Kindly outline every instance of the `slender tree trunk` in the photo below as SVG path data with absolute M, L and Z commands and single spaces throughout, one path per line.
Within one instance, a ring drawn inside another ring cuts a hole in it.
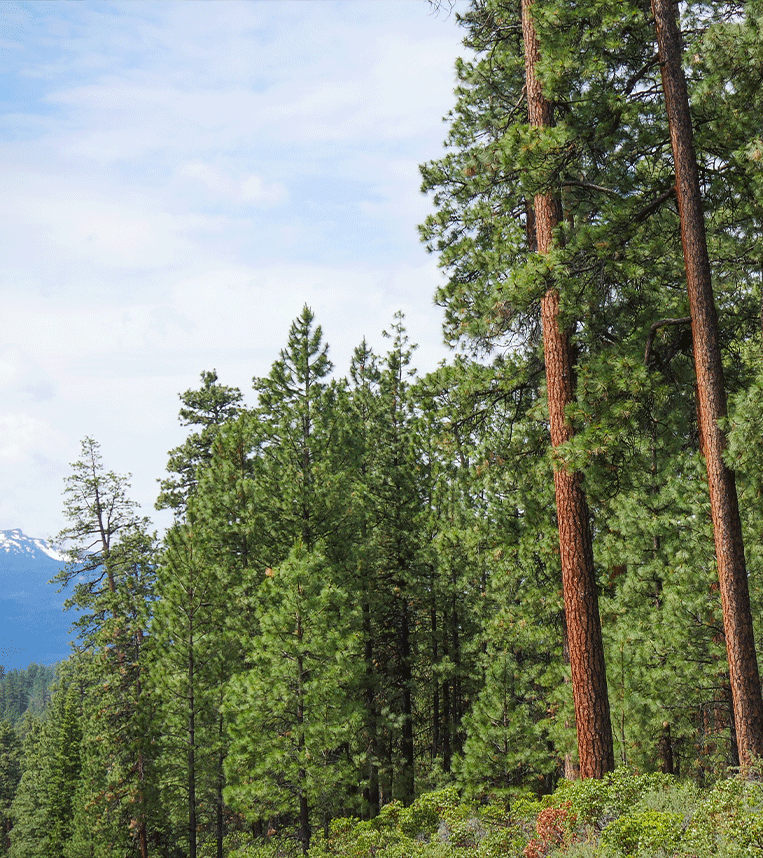
M 443 717 L 442 722 L 443 772 L 451 772 L 452 756 L 452 721 L 451 717 L 452 707 L 452 683 L 450 679 L 444 678 L 442 684 Z M 450 619 L 448 610 L 445 610 L 443 621 L 443 659 L 450 659 Z
M 454 575 L 452 580 L 451 617 L 452 658 L 454 667 L 452 686 L 453 691 L 452 698 L 452 705 L 450 720 L 453 726 L 451 733 L 451 739 L 452 753 L 462 754 L 462 734 L 458 729 L 463 713 L 461 677 L 461 648 L 459 632 L 459 617 L 457 597 L 457 583 Z
M 412 685 L 413 681 L 410 630 L 409 603 L 405 594 L 402 599 L 401 626 L 401 670 L 400 677 L 402 685 L 403 711 L 402 739 L 401 792 L 403 802 L 406 806 L 411 804 L 415 797 L 415 783 L 414 774 L 415 752 L 413 732 L 413 700 Z
M 677 195 L 689 298 L 699 405 L 698 419 L 707 472 L 734 713 L 741 765 L 747 768 L 756 757 L 763 757 L 763 700 L 755 648 L 742 533 L 734 473 L 724 463 L 723 454 L 727 439 L 718 422 L 726 416 L 726 396 L 702 205 L 686 83 L 681 62 L 680 36 L 671 0 L 652 0 L 660 58 L 661 72 L 675 165 Z
M 303 657 L 301 652 L 303 637 L 301 617 L 297 616 L 297 637 L 301 651 L 297 658 L 297 706 L 298 752 L 300 763 L 300 767 L 298 771 L 299 793 L 299 838 L 301 842 L 303 854 L 307 854 L 309 850 L 311 834 L 308 797 L 307 792 L 307 772 L 303 765 L 305 752 L 305 704 L 304 700 L 305 692 L 305 673 Z
M 367 593 L 364 597 L 362 609 L 363 620 L 365 671 L 365 697 L 369 750 L 368 773 L 368 784 L 366 790 L 366 799 L 369 818 L 374 818 L 379 814 L 380 805 L 379 758 L 378 718 L 376 694 L 376 671 L 374 667 L 374 657 L 371 612 L 370 597 Z
M 145 762 L 142 750 L 137 751 L 138 799 L 139 810 L 138 829 L 138 841 L 141 858 L 148 858 L 148 843 L 146 821 L 146 795 L 145 772 Z M 139 666 L 143 642 L 143 630 L 138 627 L 135 637 L 135 661 Z M 135 685 L 136 702 L 140 705 L 142 694 L 142 681 L 138 678 Z M 140 678 L 140 667 L 138 667 L 138 676 Z
M 196 783 L 195 760 L 195 691 L 193 635 L 192 630 L 189 639 L 188 680 L 189 684 L 188 711 L 188 749 L 187 754 L 188 770 L 187 774 L 188 798 L 189 858 L 196 858 L 197 850 Z
M 216 804 L 216 858 L 223 858 L 224 851 L 223 847 L 224 831 L 224 816 L 223 812 L 224 804 L 223 798 L 224 780 L 224 720 L 221 712 L 218 716 L 218 741 L 219 745 L 217 763 Z
M 554 475 L 564 598 L 579 754 L 581 778 L 600 777 L 614 768 L 613 743 L 588 508 L 579 473 L 570 473 L 565 467 L 556 467 Z M 561 329 L 559 315 L 560 296 L 557 288 L 551 287 L 542 298 L 541 306 L 550 428 L 552 445 L 555 449 L 572 438 L 573 429 L 566 417 L 566 408 L 573 400 L 573 364 L 569 333 Z M 525 56 L 527 100 L 530 125 L 540 128 L 553 126 L 553 107 L 544 97 L 536 72 L 540 54 L 538 40 L 531 15 L 532 0 L 522 0 L 522 22 Z M 562 219 L 561 204 L 558 195 L 552 191 L 534 197 L 537 252 L 543 255 L 551 251 L 553 230 Z
M 440 692 L 438 679 L 435 674 L 432 683 L 432 713 L 431 717 L 432 731 L 432 736 L 430 758 L 434 761 L 438 756 L 440 752 Z M 430 618 L 432 638 L 432 664 L 437 665 L 439 661 L 438 630 L 437 615 L 437 608 L 434 603 L 430 610 Z M 434 586 L 432 589 L 434 594 Z

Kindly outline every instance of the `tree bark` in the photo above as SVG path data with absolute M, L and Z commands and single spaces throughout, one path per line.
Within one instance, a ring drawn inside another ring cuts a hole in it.
M 724 463 L 725 434 L 718 424 L 726 415 L 726 394 L 718 335 L 718 323 L 712 288 L 703 212 L 687 89 L 681 61 L 680 37 L 672 0 L 651 0 L 656 25 L 662 80 L 675 165 L 677 195 L 690 308 L 698 398 L 698 419 L 708 481 L 735 721 L 741 766 L 749 767 L 756 757 L 763 757 L 763 703 L 754 639 L 742 533 L 734 473 Z
M 581 778 L 600 777 L 614 769 L 613 743 L 588 508 L 581 484 L 581 475 L 556 466 L 554 476 L 566 621 L 567 627 Z M 552 446 L 556 448 L 573 438 L 573 429 L 566 416 L 566 408 L 573 400 L 573 363 L 568 330 L 561 330 L 559 315 L 560 296 L 557 287 L 550 287 L 543 298 L 541 304 L 550 428 Z M 538 38 L 531 16 L 532 0 L 522 0 L 522 17 L 529 121 L 531 126 L 541 128 L 553 126 L 553 107 L 543 95 L 536 71 L 540 55 Z M 537 252 L 546 255 L 553 247 L 553 231 L 563 217 L 559 195 L 551 191 L 536 194 L 534 200 Z

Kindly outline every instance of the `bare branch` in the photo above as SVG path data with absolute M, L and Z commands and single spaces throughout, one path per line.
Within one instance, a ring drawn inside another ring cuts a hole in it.
M 644 363 L 648 367 L 652 348 L 656 333 L 661 327 L 687 324 L 691 323 L 691 317 L 682 317 L 680 318 L 668 318 L 657 321 L 651 325 L 648 336 L 645 350 Z

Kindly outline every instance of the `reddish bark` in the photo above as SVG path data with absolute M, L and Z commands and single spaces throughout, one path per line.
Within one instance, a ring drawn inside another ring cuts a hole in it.
M 763 757 L 763 701 L 754 641 L 743 541 L 734 473 L 724 463 L 723 454 L 727 439 L 718 422 L 726 416 L 726 396 L 718 333 L 718 323 L 712 288 L 703 212 L 686 83 L 681 62 L 680 38 L 672 0 L 652 0 L 660 58 L 662 80 L 674 158 L 682 240 L 690 307 L 697 386 L 700 434 L 706 463 L 734 711 L 740 760 L 744 767 L 749 766 L 755 757 Z
M 556 467 L 554 475 L 566 621 L 576 722 L 581 778 L 600 777 L 614 768 L 613 743 L 588 508 L 579 473 L 572 473 L 563 467 Z M 544 295 L 541 306 L 549 415 L 552 446 L 556 448 L 573 438 L 573 429 L 565 413 L 574 396 L 573 365 L 569 333 L 560 327 L 558 290 L 553 286 Z M 522 0 L 522 15 L 529 121 L 532 126 L 541 128 L 553 126 L 553 108 L 544 96 L 536 72 L 540 54 L 538 39 L 531 16 L 532 0 Z M 562 219 L 560 197 L 552 191 L 535 195 L 534 201 L 537 253 L 547 254 L 553 247 L 553 231 Z

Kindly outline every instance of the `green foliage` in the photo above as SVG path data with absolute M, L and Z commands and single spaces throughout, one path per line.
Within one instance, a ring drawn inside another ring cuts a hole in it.
M 340 524 L 344 505 L 341 462 L 343 451 L 342 415 L 339 409 L 340 392 L 338 384 L 327 379 L 334 366 L 328 358 L 328 347 L 310 309 L 306 306 L 290 327 L 287 347 L 281 350 L 267 377 L 254 379 L 253 385 L 258 394 L 259 403 L 254 415 L 256 453 L 253 474 L 261 501 L 268 500 L 260 524 L 260 538 L 268 565 L 274 566 L 285 558 L 296 540 L 301 540 L 308 549 L 320 541 L 330 544 Z
M 609 824 L 602 833 L 601 840 L 604 845 L 614 847 L 627 857 L 645 853 L 652 854 L 660 850 L 666 854 L 673 854 L 679 849 L 682 837 L 683 820 L 680 814 L 651 810 L 646 810 L 627 814 Z
M 726 858 L 746 858 L 759 852 L 763 847 L 763 784 L 759 781 L 752 781 L 739 778 L 729 778 L 719 781 L 703 796 L 687 825 L 681 855 L 717 855 Z
M 358 751 L 353 742 L 358 725 L 358 705 L 351 695 L 358 652 L 358 640 L 346 594 L 329 580 L 324 556 L 297 544 L 286 561 L 274 568 L 260 590 L 257 614 L 259 634 L 248 657 L 249 669 L 231 680 L 225 704 L 232 746 L 225 765 L 227 778 L 226 801 L 250 821 L 267 820 L 281 814 L 299 818 L 303 802 L 312 821 L 327 818 L 348 802 L 348 787 L 358 778 L 352 757 Z M 300 835 L 309 839 L 309 831 Z
M 365 342 L 355 351 L 347 380 L 335 378 L 320 326 L 306 305 L 267 375 L 254 380 L 258 405 L 245 410 L 238 389 L 220 384 L 213 370 L 180 396 L 187 441 L 171 451 L 157 506 L 174 510 L 161 554 L 131 499 L 127 478 L 104 469 L 98 444 L 87 438 L 66 482 L 62 539 L 70 564 L 58 579 L 82 611 L 80 651 L 62 673 L 45 722 L 26 716 L 19 768 L 16 733 L 0 723 L 0 821 L 13 819 L 14 858 L 107 858 L 141 851 L 161 858 L 277 858 L 308 846 L 312 856 L 478 858 L 564 854 L 746 858 L 763 848 L 763 797 L 758 783 L 723 778 L 734 763 L 727 669 L 700 446 L 673 174 L 649 10 L 640 0 L 534 3 L 533 17 L 543 48 L 539 69 L 557 124 L 540 130 L 527 125 L 521 30 L 517 0 L 476 0 L 460 16 L 472 59 L 460 61 L 447 153 L 421 168 L 434 209 L 421 231 L 447 277 L 435 299 L 444 309 L 446 338 L 472 356 L 461 355 L 418 380 L 401 313 L 389 329 L 389 352 L 378 358 Z M 763 19 L 760 2 L 680 4 L 731 401 L 727 461 L 738 471 L 757 633 L 763 632 L 763 389 L 757 324 L 761 259 Z M 553 791 L 565 766 L 574 762 L 574 728 L 565 653 L 553 470 L 562 465 L 582 473 L 592 518 L 617 755 L 623 766 L 601 781 L 563 782 Z M 558 288 L 575 356 L 574 439 L 551 454 L 538 298 L 552 285 Z M 0 677 L 0 716 L 18 723 L 25 710 L 43 715 L 50 671 L 35 666 Z M 532 195 L 558 187 L 565 216 L 553 252 L 541 259 L 530 237 Z M 709 790 L 651 771 L 660 767 L 705 785 Z
M 41 665 L 32 663 L 25 669 L 6 672 L 0 669 L 0 719 L 9 721 L 13 725 L 17 725 L 27 712 L 38 718 L 42 716 L 50 700 L 50 690 L 55 678 L 55 666 Z
M 201 372 L 202 387 L 197 390 L 189 389 L 180 395 L 182 406 L 178 417 L 182 425 L 201 428 L 191 433 L 183 444 L 169 452 L 167 470 L 170 475 L 161 481 L 161 491 L 156 503 L 157 509 L 172 508 L 180 517 L 184 514 L 189 498 L 197 488 L 201 472 L 211 461 L 213 444 L 222 424 L 235 418 L 241 409 L 242 394 L 238 389 L 219 384 L 216 370 Z
M 8 855 L 9 840 L 8 833 L 12 826 L 12 819 L 11 808 L 21 777 L 21 756 L 22 748 L 20 739 L 8 721 L 2 720 L 0 724 L 0 856 Z
M 496 858 L 507 855 L 519 855 L 527 840 L 520 827 L 509 819 L 502 804 L 483 804 L 479 806 L 459 800 L 457 791 L 451 787 L 420 796 L 412 805 L 406 807 L 397 801 L 385 806 L 376 818 L 366 821 L 347 818 L 335 819 L 331 823 L 327 837 L 321 834 L 316 837 L 310 852 L 311 858 L 328 858 L 335 855 L 350 858 L 365 858 L 372 855 L 399 858 L 418 855 L 422 858 L 454 858 L 468 855 L 477 858 Z
M 398 801 L 385 806 L 375 820 L 363 821 L 346 817 L 331 820 L 327 834 L 317 832 L 310 850 L 312 858 L 335 856 L 354 858 L 419 856 L 423 858 L 453 858 L 470 855 L 485 858 L 529 858 L 562 854 L 574 858 L 599 858 L 673 856 L 715 855 L 736 858 L 753 854 L 761 842 L 761 784 L 732 778 L 720 782 L 710 790 L 702 791 L 664 776 L 636 775 L 620 768 L 607 779 L 566 783 L 541 802 L 517 799 L 508 811 L 502 800 L 473 803 L 459 798 L 453 787 L 421 796 L 407 809 Z M 249 856 L 287 854 L 288 842 L 274 837 L 266 845 L 231 854 Z
M 592 779 L 571 781 L 563 780 L 553 796 L 543 801 L 549 806 L 556 806 L 558 801 L 569 802 L 570 809 L 583 823 L 601 828 L 609 819 L 618 817 L 627 812 L 645 795 L 653 796 L 657 792 L 665 792 L 675 784 L 675 779 L 671 776 L 657 773 L 635 774 L 624 767 L 620 767 L 600 780 Z
M 54 719 L 50 718 L 43 726 L 37 721 L 31 722 L 23 744 L 22 775 L 11 809 L 13 825 L 9 855 L 13 858 L 54 858 L 50 836 L 53 822 L 49 783 L 54 773 L 54 764 L 56 756 L 56 741 Z

